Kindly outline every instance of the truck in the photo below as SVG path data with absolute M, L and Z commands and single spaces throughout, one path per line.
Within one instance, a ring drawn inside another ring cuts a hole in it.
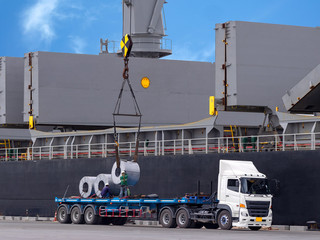
M 219 170 L 217 192 L 212 194 L 187 194 L 183 197 L 167 199 L 163 199 L 153 195 L 149 196 L 120 198 L 116 197 L 110 198 L 55 198 L 55 202 L 58 204 L 57 211 L 57 219 L 60 223 L 89 224 L 102 224 L 123 225 L 130 219 L 142 219 L 158 221 L 164 228 L 198 228 L 205 227 L 211 229 L 215 229 L 220 228 L 225 230 L 229 230 L 233 227 L 239 227 L 248 228 L 252 230 L 258 230 L 262 227 L 270 227 L 272 223 L 272 196 L 269 185 L 269 182 L 265 174 L 259 172 L 251 161 L 220 160 L 219 165 Z

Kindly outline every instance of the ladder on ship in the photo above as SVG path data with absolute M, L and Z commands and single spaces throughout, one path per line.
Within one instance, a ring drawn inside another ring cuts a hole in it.
M 235 136 L 238 136 L 237 131 L 237 126 L 233 125 L 235 126 L 230 125 L 229 128 L 230 129 L 224 129 L 225 134 L 226 133 L 230 133 L 232 142 L 232 147 L 233 145 L 235 152 L 239 147 L 239 142 L 236 142 Z M 240 130 L 239 132 L 241 132 Z M 227 137 L 229 137 L 228 135 Z
M 4 157 L 5 157 L 5 160 L 10 160 L 11 158 L 14 154 L 13 150 L 11 148 L 11 143 L 10 139 L 3 139 L 1 140 L 0 141 L 0 149 L 5 151 L 4 153 L 1 151 L 1 158 Z
M 12 142 L 8 139 L 3 139 L 2 141 L 4 142 L 0 142 L 0 148 L 5 148 L 3 149 L 11 148 L 11 143 L 9 142 Z

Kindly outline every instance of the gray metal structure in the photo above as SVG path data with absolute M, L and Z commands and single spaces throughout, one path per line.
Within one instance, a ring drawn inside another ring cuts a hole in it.
M 255 106 L 267 106 L 274 111 L 277 105 L 280 111 L 285 111 L 282 101 L 282 96 L 320 63 L 320 28 L 281 25 L 236 21 L 231 21 L 223 24 L 216 24 L 216 49 L 215 53 L 216 65 L 216 75 L 215 80 L 216 92 L 215 96 L 220 104 L 218 109 L 225 109 L 224 98 L 226 101 L 227 107 L 232 106 L 254 105 Z
M 310 150 L 320 150 L 320 117 L 296 116 L 296 115 L 277 112 L 282 128 L 283 126 L 284 132 L 280 134 L 276 132 L 261 132 L 270 122 L 266 119 L 266 115 L 262 113 L 252 113 L 221 111 L 218 115 L 188 124 L 150 127 L 142 127 L 140 135 L 139 150 L 138 154 L 146 156 L 197 154 L 211 153 L 277 151 Z M 114 133 L 112 128 L 107 130 L 60 132 L 53 133 L 34 130 L 30 131 L 33 144 L 28 147 L 23 147 L 15 146 L 10 149 L 0 149 L 0 161 L 25 160 L 60 159 L 85 158 L 100 158 L 115 157 L 115 152 Z M 118 135 L 119 151 L 121 158 L 126 159 L 131 159 L 135 153 L 137 128 L 117 128 Z
M 24 100 L 24 121 L 28 122 L 29 114 L 30 95 L 32 91 L 32 108 L 37 124 L 49 125 L 96 126 L 113 126 L 112 115 L 122 82 L 123 60 L 114 54 L 92 55 L 85 55 L 64 53 L 36 52 L 32 54 L 32 88 L 28 88 L 31 78 L 28 55 L 25 59 Z M 129 65 L 129 77 L 143 116 L 142 121 L 144 126 L 150 125 L 177 124 L 192 122 L 209 116 L 209 96 L 214 94 L 214 63 L 195 62 L 142 58 L 130 58 Z M 129 92 L 124 92 L 121 107 L 123 112 L 129 112 L 133 110 L 131 97 Z M 118 126 L 131 126 L 136 124 L 132 118 L 119 118 Z M 142 88 L 141 81 L 143 77 L 148 77 L 151 85 L 147 88 Z
M 11 125 L 16 124 L 23 124 L 23 117 L 22 113 L 23 109 L 23 78 L 24 74 L 23 69 L 24 59 L 15 57 L 0 57 L 0 124 L 7 124 Z
M 283 133 L 286 134 L 303 134 L 316 133 L 320 133 L 320 118 L 319 116 L 301 115 L 291 114 L 279 112 L 276 113 L 279 119 L 279 121 L 283 129 Z
M 29 129 L 10 128 L 0 128 L 0 140 L 10 139 L 11 140 L 19 141 L 24 141 L 31 142 L 31 134 Z
M 140 144 L 144 144 L 145 141 L 150 141 L 150 146 L 159 142 L 176 140 L 182 142 L 186 139 L 202 139 L 220 137 L 224 136 L 225 129 L 231 126 L 237 126 L 240 130 L 240 135 L 257 135 L 261 126 L 269 124 L 269 122 L 265 120 L 266 115 L 262 113 L 222 112 L 221 110 L 218 115 L 203 119 L 195 122 L 183 124 L 146 127 L 141 127 L 140 140 Z M 93 144 L 109 144 L 114 145 L 114 133 L 113 129 L 108 129 L 104 130 L 86 131 L 62 132 L 56 132 L 56 133 L 31 130 L 31 132 L 33 143 L 33 147 L 47 147 L 69 145 L 76 146 L 74 145 Z M 118 143 L 122 146 L 134 141 L 137 133 L 137 128 L 118 128 L 117 132 L 119 135 Z
M 165 33 L 163 21 L 163 6 L 166 0 L 123 0 L 123 35 L 130 34 L 133 42 L 133 47 L 130 55 L 137 57 L 160 58 L 172 54 L 171 45 L 171 41 L 164 39 Z
M 286 109 L 292 113 L 311 113 L 320 112 L 320 64 L 315 68 L 297 84 L 291 89 L 287 91 L 287 93 L 282 97 Z
M 277 129 L 284 122 L 270 111 L 277 106 L 283 111 L 281 97 L 290 87 L 294 86 L 283 99 L 288 110 L 299 112 L 306 109 L 314 112 L 319 110 L 319 76 L 320 50 L 318 46 L 320 41 L 320 29 L 303 27 L 233 21 L 216 25 L 216 63 L 193 62 L 157 59 L 162 56 L 161 40 L 164 35 L 162 16 L 163 0 L 123 0 L 123 33 L 131 33 L 135 46 L 135 58 L 129 58 L 130 79 L 143 115 L 143 126 L 153 126 L 141 139 L 149 139 L 157 130 L 160 125 L 168 125 L 162 128 L 162 140 L 176 137 L 164 130 L 174 124 L 184 124 L 208 117 L 208 98 L 215 93 L 219 114 L 212 126 L 214 137 L 223 137 L 225 131 L 228 127 L 236 129 L 239 136 L 269 133 Z M 0 84 L 4 90 L 0 91 L 1 104 L 0 113 L 0 123 L 6 124 L 28 123 L 30 107 L 38 125 L 73 127 L 86 126 L 103 128 L 111 127 L 113 122 L 112 115 L 122 81 L 123 61 L 115 54 L 105 53 L 98 55 L 40 52 L 25 55 L 24 68 L 20 66 L 23 62 L 23 58 L 0 58 Z M 132 108 L 130 96 L 126 89 L 121 110 L 129 113 Z M 119 119 L 119 126 L 128 127 L 136 125 L 133 119 Z M 150 78 L 150 86 L 146 89 L 140 84 L 143 77 Z M 24 77 L 24 100 L 21 99 L 22 79 Z M 128 139 L 134 138 L 135 132 L 131 134 L 125 130 Z M 21 116 L 21 102 L 23 102 L 23 120 L 18 121 Z M 189 130 L 190 136 L 198 135 L 198 131 Z M 111 133 L 107 138 L 108 143 L 113 141 Z M 301 119 L 299 129 L 306 123 Z M 240 109 L 243 113 L 234 113 Z

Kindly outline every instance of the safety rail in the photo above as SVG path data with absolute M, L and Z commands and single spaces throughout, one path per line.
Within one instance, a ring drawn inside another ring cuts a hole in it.
M 196 154 L 221 153 L 244 152 L 280 151 L 315 150 L 320 149 L 320 133 L 310 133 L 302 134 L 286 134 L 272 135 L 254 136 L 232 137 L 204 138 L 161 140 L 151 141 L 147 139 L 139 142 L 139 155 L 150 156 L 173 155 Z M 90 144 L 63 145 L 51 146 L 45 146 L 22 148 L 0 148 L 0 161 L 40 160 L 63 159 L 94 158 L 103 158 L 115 156 L 115 148 L 114 143 L 94 143 Z M 127 157 L 134 155 L 135 147 L 135 142 L 119 142 L 119 148 L 120 156 Z

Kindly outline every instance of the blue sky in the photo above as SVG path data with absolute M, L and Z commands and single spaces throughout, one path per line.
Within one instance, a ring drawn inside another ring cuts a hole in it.
M 118 41 L 122 38 L 122 13 L 121 0 L 0 0 L 0 20 L 1 24 L 0 39 L 0 56 L 9 56 L 22 57 L 24 53 L 32 51 L 45 51 L 92 54 L 98 54 L 100 49 L 100 38 Z M 215 24 L 233 20 L 258 22 L 293 25 L 313 27 L 320 26 L 320 17 L 319 13 L 320 5 L 320 0 L 253 0 L 231 0 L 227 1 L 205 0 L 194 1 L 190 0 L 167 0 L 165 11 L 167 31 L 168 38 L 172 40 L 173 55 L 168 58 L 172 59 L 204 61 L 214 61 L 214 30 Z

